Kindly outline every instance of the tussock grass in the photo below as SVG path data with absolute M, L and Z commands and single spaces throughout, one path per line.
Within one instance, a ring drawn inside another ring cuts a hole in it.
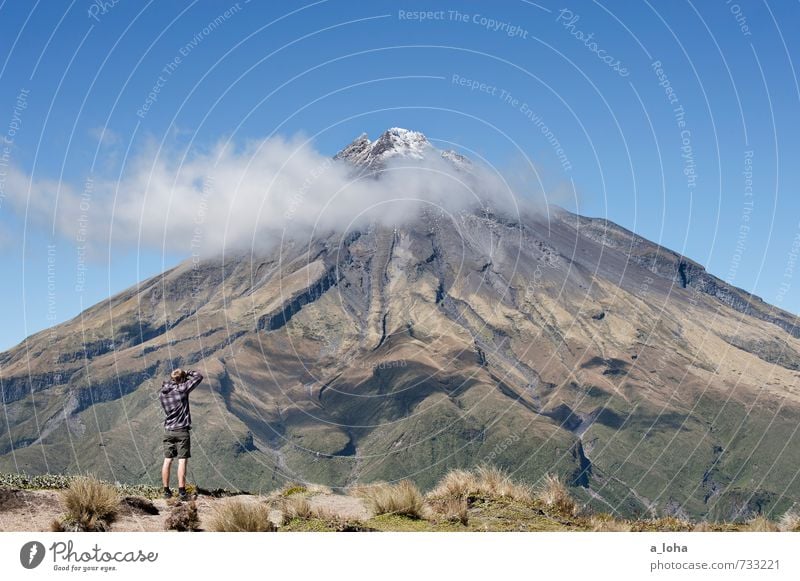
M 768 519 L 762 515 L 758 515 L 747 521 L 743 530 L 750 532 L 775 532 L 779 530 L 778 525 Z
M 434 488 L 428 493 L 428 497 L 433 499 L 462 498 L 467 499 L 476 495 L 478 490 L 477 478 L 473 472 L 464 470 L 457 469 L 451 471 L 444 475 Z
M 642 520 L 636 520 L 631 522 L 631 529 L 635 532 L 644 531 L 677 532 L 686 532 L 694 530 L 694 526 L 691 522 L 672 516 L 664 516 L 664 517 Z
M 500 468 L 483 466 L 476 469 L 476 479 L 478 487 L 478 492 L 493 498 L 507 498 L 518 501 L 528 501 L 532 499 L 531 489 L 527 486 L 512 481 L 509 475 Z
M 800 532 L 800 513 L 794 510 L 788 510 L 781 518 L 778 523 L 779 530 L 785 532 Z
M 403 480 L 395 484 L 379 483 L 358 487 L 352 490 L 355 495 L 361 497 L 368 503 L 375 515 L 391 514 L 418 519 L 425 518 L 426 509 L 424 499 L 422 494 L 415 484 L 407 480 Z
M 179 503 L 172 506 L 170 513 L 165 521 L 165 529 L 183 532 L 199 530 L 199 521 L 198 512 L 195 501 L 191 501 L 187 503 Z
M 599 532 L 631 532 L 631 525 L 625 521 L 621 521 L 608 514 L 603 513 L 603 514 L 594 515 L 589 518 L 589 526 L 592 531 Z
M 288 528 L 295 530 L 318 531 L 354 531 L 367 530 L 363 522 L 357 519 L 350 518 L 330 508 L 314 507 L 305 496 L 295 496 L 285 498 L 278 502 L 282 516 L 280 526 L 292 525 Z
M 431 505 L 432 519 L 437 522 L 448 522 L 459 523 L 466 526 L 469 522 L 468 503 L 466 498 L 449 497 L 442 500 Z
M 320 484 L 309 484 L 305 486 L 309 495 L 328 495 L 333 494 L 333 490 L 328 486 Z
M 215 509 L 209 525 L 210 530 L 217 532 L 272 532 L 276 530 L 276 526 L 270 519 L 270 508 L 262 502 L 246 502 L 238 498 L 222 501 Z
M 552 474 L 547 474 L 542 485 L 536 490 L 536 498 L 546 506 L 563 516 L 573 516 L 578 513 L 578 508 L 574 500 L 570 494 L 566 486 L 559 476 Z
M 706 521 L 701 521 L 694 525 L 692 532 L 712 532 L 713 530 L 710 524 Z
M 303 496 L 293 496 L 285 497 L 285 499 L 281 504 L 282 512 L 284 516 L 284 521 L 295 519 L 308 519 L 313 518 L 316 516 L 315 512 L 307 498 Z
M 446 499 L 463 499 L 470 503 L 479 498 L 488 499 L 507 499 L 524 502 L 531 501 L 533 497 L 530 487 L 513 481 L 501 468 L 482 466 L 472 471 L 460 470 L 454 470 L 447 473 L 427 495 L 431 501 L 442 501 Z
M 118 515 L 120 504 L 120 497 L 115 488 L 90 476 L 75 477 L 61 493 L 61 499 L 66 512 L 62 519 L 53 523 L 52 528 L 56 530 L 75 532 L 98 532 L 107 531 Z

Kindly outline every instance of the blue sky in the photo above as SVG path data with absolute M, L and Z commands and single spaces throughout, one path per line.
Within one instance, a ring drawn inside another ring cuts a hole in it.
M 87 307 L 187 257 L 155 239 L 114 245 L 87 253 L 81 249 L 79 231 L 109 229 L 96 197 L 81 212 L 83 224 L 64 224 L 67 209 L 42 196 L 43 189 L 84 191 L 88 179 L 112 182 L 130 170 L 130 161 L 153 144 L 192 155 L 226 136 L 239 143 L 271 136 L 310 135 L 318 151 L 331 155 L 363 131 L 374 137 L 392 125 L 423 131 L 433 143 L 455 147 L 513 172 L 526 156 L 534 161 L 555 201 L 585 215 L 603 216 L 702 263 L 713 273 L 795 313 L 800 312 L 800 281 L 793 281 L 800 222 L 797 129 L 800 125 L 800 94 L 794 61 L 800 50 L 792 25 L 800 21 L 800 4 L 793 2 L 475 2 L 148 2 L 4 2 L 0 4 L 0 260 L 5 275 L 0 294 L 3 306 L 0 349 L 11 347 L 27 335 L 74 316 Z M 31 177 L 39 186 L 21 191 L 11 172 Z

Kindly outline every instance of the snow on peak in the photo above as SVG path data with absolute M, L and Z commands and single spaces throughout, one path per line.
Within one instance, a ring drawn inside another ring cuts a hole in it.
M 415 159 L 422 159 L 429 149 L 433 149 L 431 145 L 422 133 L 408 130 L 403 128 L 393 127 L 384 132 L 372 145 L 372 154 L 382 160 L 397 156 L 409 157 Z
M 469 161 L 462 156 L 452 151 L 440 151 L 432 146 L 423 133 L 398 127 L 391 127 L 379 136 L 375 141 L 371 141 L 364 132 L 350 144 L 339 152 L 335 157 L 349 162 L 356 166 L 374 170 L 382 169 L 387 159 L 398 157 L 419 160 L 433 153 L 452 163 L 459 169 L 464 169 L 469 166 Z

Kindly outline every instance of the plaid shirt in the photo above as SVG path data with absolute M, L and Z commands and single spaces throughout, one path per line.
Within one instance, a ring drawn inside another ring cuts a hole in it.
M 181 383 L 176 384 L 171 381 L 164 382 L 159 393 L 159 397 L 161 405 L 166 415 L 164 426 L 166 430 L 177 430 L 186 429 L 191 427 L 191 417 L 189 403 L 189 393 L 203 380 L 203 376 L 199 373 L 195 371 L 188 371 L 186 379 Z

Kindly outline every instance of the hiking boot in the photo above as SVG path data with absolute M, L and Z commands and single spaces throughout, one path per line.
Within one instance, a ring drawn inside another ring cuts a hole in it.
M 194 500 L 195 496 L 185 491 L 180 491 L 179 495 L 178 497 L 180 501 L 187 502 L 187 501 Z
M 173 494 L 171 490 L 167 489 L 163 491 L 162 499 L 163 498 L 164 500 L 168 500 L 172 498 L 173 496 Z

